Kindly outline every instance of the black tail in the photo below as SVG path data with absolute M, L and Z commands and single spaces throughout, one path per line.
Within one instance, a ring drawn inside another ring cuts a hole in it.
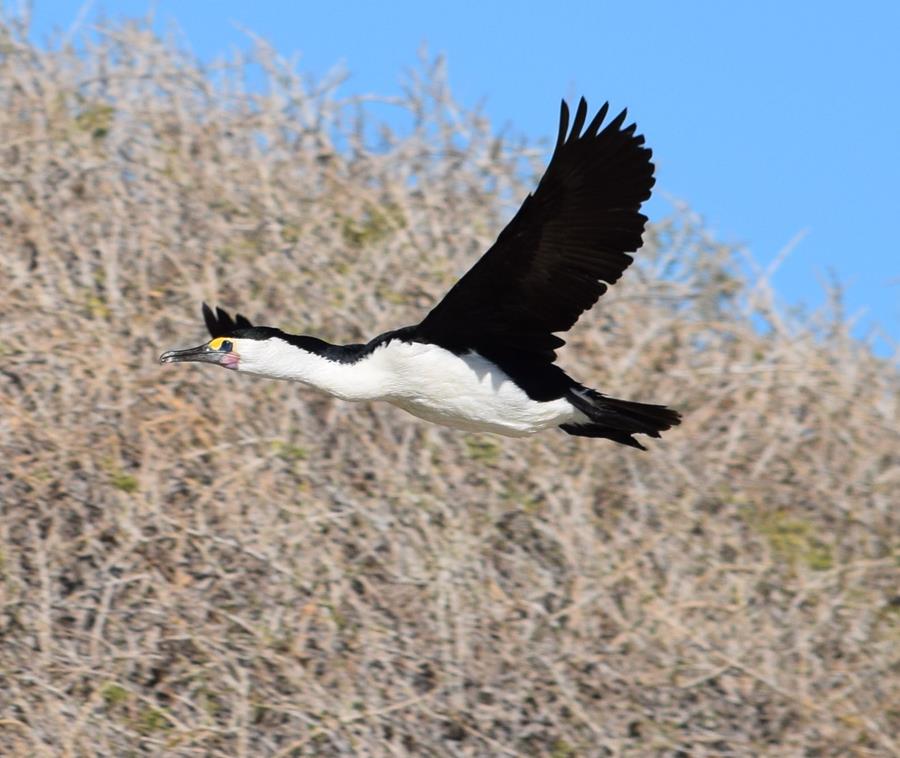
M 568 434 L 590 437 L 607 438 L 622 444 L 645 450 L 646 448 L 633 438 L 633 434 L 643 434 L 659 438 L 661 432 L 679 424 L 682 418 L 679 413 L 664 406 L 647 404 L 610 398 L 587 388 L 576 386 L 571 389 L 566 396 L 574 406 L 589 418 L 591 422 L 580 424 L 564 424 L 559 427 Z

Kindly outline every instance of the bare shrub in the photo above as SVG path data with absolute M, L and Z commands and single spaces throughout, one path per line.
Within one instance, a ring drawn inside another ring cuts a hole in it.
M 573 332 L 561 361 L 575 375 L 615 396 L 673 404 L 686 420 L 647 453 L 550 432 L 525 441 L 467 435 L 427 425 L 385 405 L 344 405 L 291 386 L 193 366 L 159 367 L 161 350 L 202 340 L 199 304 L 204 298 L 287 329 L 350 342 L 417 319 L 489 244 L 532 182 L 544 151 L 495 137 L 485 118 L 456 107 L 436 66 L 423 68 L 400 99 L 342 100 L 329 82 L 314 86 L 261 45 L 256 56 L 205 70 L 139 24 L 105 30 L 81 51 L 38 51 L 9 24 L 0 31 L 0 601 L 0 752 L 9 755 L 675 755 L 886 755 L 900 752 L 898 501 L 900 476 L 900 383 L 896 367 L 851 338 L 843 316 L 784 317 L 764 282 L 749 281 L 735 252 L 713 241 L 687 209 L 653 226 L 639 262 Z M 398 136 L 373 120 L 372 104 L 408 113 L 409 132 Z M 265 72 L 263 88 L 243 85 L 250 64 Z

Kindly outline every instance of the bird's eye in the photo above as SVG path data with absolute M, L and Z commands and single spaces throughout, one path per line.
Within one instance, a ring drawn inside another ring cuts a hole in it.
M 220 337 L 212 340 L 208 343 L 208 347 L 210 350 L 227 353 L 233 351 L 233 342 L 229 340 Z

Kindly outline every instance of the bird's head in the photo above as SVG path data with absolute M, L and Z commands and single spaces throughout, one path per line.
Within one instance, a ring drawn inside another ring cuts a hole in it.
M 256 364 L 267 351 L 266 344 L 278 334 L 278 330 L 267 327 L 253 326 L 249 320 L 240 314 L 233 318 L 220 307 L 214 312 L 205 302 L 202 309 L 204 320 L 211 336 L 210 340 L 196 347 L 179 350 L 171 350 L 162 354 L 159 359 L 160 363 L 189 362 L 203 362 L 215 364 L 232 370 L 253 371 Z

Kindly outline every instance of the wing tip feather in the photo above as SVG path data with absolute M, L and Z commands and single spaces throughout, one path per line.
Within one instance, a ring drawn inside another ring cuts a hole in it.
M 580 136 L 587 114 L 587 100 L 582 96 L 579 101 L 569 137 L 569 141 L 577 140 Z
M 565 99 L 561 99 L 560 117 L 559 130 L 555 149 L 554 153 L 558 152 L 565 142 L 568 130 L 569 116 L 569 109 Z

